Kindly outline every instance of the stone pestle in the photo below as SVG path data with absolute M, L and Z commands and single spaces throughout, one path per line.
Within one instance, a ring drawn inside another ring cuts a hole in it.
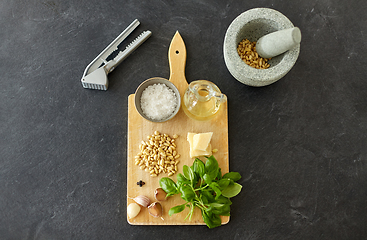
M 268 34 L 262 37 L 257 41 L 256 46 L 256 50 L 259 55 L 264 58 L 271 58 L 283 53 L 293 48 L 298 45 L 301 41 L 301 30 L 297 27 L 281 30 Z

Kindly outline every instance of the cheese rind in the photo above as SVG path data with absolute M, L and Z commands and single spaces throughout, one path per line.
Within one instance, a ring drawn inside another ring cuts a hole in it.
M 195 134 L 193 137 L 193 149 L 195 150 L 206 151 L 208 147 L 213 134 L 213 132 L 206 132 L 208 133 L 203 133 Z

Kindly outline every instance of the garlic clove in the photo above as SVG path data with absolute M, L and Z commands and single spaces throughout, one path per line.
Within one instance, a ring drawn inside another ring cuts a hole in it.
M 149 203 L 150 205 L 150 200 L 147 196 L 141 195 L 138 196 L 134 198 L 132 198 L 136 203 L 144 207 L 148 207 Z
M 127 210 L 128 217 L 131 219 L 137 216 L 139 213 L 141 209 L 141 207 L 136 203 L 132 203 L 128 205 Z
M 157 188 L 154 193 L 155 197 L 156 200 L 159 201 L 165 201 L 166 199 L 167 193 L 161 188 Z
M 154 217 L 161 217 L 163 219 L 162 217 L 163 209 L 162 205 L 158 202 L 153 202 L 152 204 L 148 206 L 148 208 L 149 214 L 153 216 Z

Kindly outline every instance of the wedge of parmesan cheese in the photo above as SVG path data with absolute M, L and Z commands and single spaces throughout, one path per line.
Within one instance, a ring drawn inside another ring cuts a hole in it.
M 193 146 L 193 140 L 195 135 L 197 135 L 198 134 L 194 133 L 189 132 L 187 136 L 187 141 L 189 142 L 190 148 L 190 158 L 193 158 L 201 156 L 208 156 L 212 155 L 212 147 L 210 143 L 204 151 L 200 150 L 195 150 Z
M 213 132 L 206 132 L 208 133 L 203 133 L 195 134 L 193 137 L 193 149 L 195 150 L 206 151 L 210 143 L 211 137 L 212 139 Z
M 190 151 L 190 157 L 193 158 L 201 156 L 211 156 L 212 154 L 212 147 L 210 143 L 208 147 L 205 151 L 195 150 Z
M 196 136 L 196 133 L 194 133 L 188 132 L 187 137 L 187 141 L 189 142 L 190 148 L 190 156 L 191 158 L 191 154 L 193 149 L 193 138 L 195 134 Z

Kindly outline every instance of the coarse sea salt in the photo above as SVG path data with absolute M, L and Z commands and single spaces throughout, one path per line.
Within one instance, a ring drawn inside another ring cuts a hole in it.
M 153 120 L 158 121 L 165 119 L 172 115 L 176 109 L 178 104 L 178 100 L 176 95 L 173 90 L 164 84 L 157 83 L 149 86 L 143 91 L 140 100 L 142 112 L 149 118 Z

